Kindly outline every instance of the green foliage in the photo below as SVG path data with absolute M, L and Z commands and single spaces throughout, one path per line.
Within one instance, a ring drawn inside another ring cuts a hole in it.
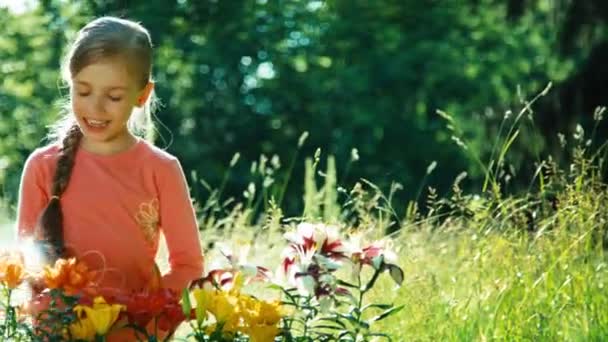
M 303 314 L 301 327 L 321 326 L 331 331 L 359 327 L 361 332 L 366 333 L 364 321 L 378 321 L 375 331 L 381 331 L 394 340 L 474 340 L 493 339 L 549 341 L 560 340 L 589 340 L 600 339 L 607 334 L 608 318 L 603 307 L 608 304 L 605 290 L 608 274 L 605 251 L 608 244 L 608 213 L 604 208 L 608 197 L 607 186 L 601 179 L 607 168 L 601 157 L 608 148 L 606 140 L 589 143 L 584 134 L 578 129 L 572 159 L 567 167 L 562 169 L 550 158 L 540 163 L 539 172 L 529 175 L 530 189 L 526 194 L 511 195 L 503 188 L 504 174 L 490 181 L 496 189 L 483 193 L 469 193 L 460 187 L 466 175 L 457 177 L 448 196 L 440 197 L 433 190 L 429 191 L 426 210 L 410 209 L 408 218 L 399 222 L 400 230 L 390 235 L 389 243 L 399 255 L 398 263 L 404 269 L 402 286 L 396 290 L 391 280 L 380 277 L 373 282 L 340 281 L 339 285 L 351 289 L 367 289 L 366 282 L 375 284 L 356 311 L 347 302 L 340 305 L 346 312 L 326 320 L 307 319 L 306 314 L 316 315 L 318 307 L 293 300 Z M 392 209 L 394 186 L 386 196 L 374 183 L 361 182 L 355 185 L 341 205 L 340 222 L 352 227 L 352 232 L 383 236 L 391 221 L 400 221 Z M 268 227 L 270 222 L 276 222 L 276 210 L 256 230 L 249 226 L 240 226 L 238 220 L 226 218 L 231 228 L 222 231 L 223 236 L 216 241 L 226 241 L 235 236 L 255 244 L 265 242 L 249 257 L 271 265 L 280 253 L 275 249 L 282 230 Z M 507 158 L 510 152 L 509 148 L 517 139 L 509 138 L 526 123 L 518 120 L 511 130 L 505 129 L 496 146 L 496 159 Z M 252 231 L 264 232 L 250 240 Z M 393 308 L 373 303 L 393 303 Z M 316 201 L 320 215 L 323 206 Z M 309 160 L 309 169 L 313 169 L 313 159 Z M 589 146 L 600 145 L 599 151 Z M 375 272 L 367 273 L 373 280 Z M 602 115 L 597 114 L 598 125 Z
M 337 184 L 337 174 L 335 162 L 335 158 L 333 156 L 329 156 L 327 160 L 327 169 L 325 175 L 325 181 L 323 189 L 323 194 L 324 198 L 323 203 L 323 221 L 327 223 L 335 223 L 339 222 L 340 207 L 338 203 Z
M 405 219 L 394 210 L 394 203 L 403 203 L 393 196 L 401 187 L 394 182 L 387 195 L 375 184 L 363 179 L 350 189 L 330 189 L 344 196 L 338 198 L 340 223 L 350 228 L 353 234 L 364 232 L 384 239 L 399 254 L 396 263 L 404 268 L 402 273 L 380 259 L 370 259 L 373 270 L 366 280 L 335 282 L 366 297 L 340 305 L 349 309 L 334 320 L 334 328 L 348 326 L 346 330 L 369 339 L 376 336 L 365 328 L 369 322 L 378 322 L 375 331 L 382 331 L 395 340 L 454 340 L 501 339 L 546 341 L 563 340 L 599 340 L 608 333 L 607 297 L 605 293 L 608 271 L 605 251 L 608 244 L 608 213 L 605 209 L 608 193 L 605 181 L 608 142 L 578 126 L 564 138 L 565 144 L 572 147 L 572 158 L 566 168 L 560 167 L 552 157 L 539 161 L 534 172 L 527 176 L 529 187 L 526 193 L 512 194 L 506 186 L 509 174 L 501 171 L 518 141 L 527 122 L 523 120 L 535 99 L 526 102 L 516 116 L 504 124 L 491 147 L 493 158 L 486 163 L 478 159 L 486 171 L 488 192 L 480 183 L 477 192 L 467 192 L 462 185 L 468 175 L 464 172 L 455 178 L 447 195 L 440 197 L 434 189 L 429 189 L 425 209 L 410 201 Z M 221 244 L 239 244 L 246 240 L 253 248 L 249 258 L 263 265 L 276 265 L 285 226 L 303 219 L 299 217 L 285 217 L 280 207 L 271 198 L 260 220 L 252 220 L 251 210 L 266 195 L 255 186 L 249 186 L 243 200 L 225 199 L 222 189 L 209 191 L 213 194 L 199 209 L 209 259 L 222 253 Z M 322 153 L 318 150 L 307 163 L 304 218 L 324 217 L 326 207 L 332 207 L 336 195 L 326 195 L 337 177 L 329 157 L 322 187 L 317 186 L 317 170 Z M 252 181 L 247 184 L 261 184 L 280 171 L 279 163 L 263 156 L 250 169 Z M 303 296 L 299 312 L 317 314 L 317 307 L 310 306 Z M 597 108 L 594 117 L 596 128 L 602 123 L 605 108 Z M 377 275 L 386 271 L 402 287 L 395 289 L 393 284 Z M 2 331 L 7 334 L 15 333 L 15 316 L 8 314 L 11 327 Z M 439 112 L 448 123 L 454 123 L 453 114 Z M 386 229 L 396 226 L 399 230 L 385 237 Z M 435 166 L 432 162 L 426 169 L 427 176 L 434 172 Z M 235 155 L 230 162 L 231 168 L 239 163 Z M 466 152 L 470 145 L 463 140 L 462 145 Z M 227 173 L 222 184 L 229 182 Z M 358 160 L 353 152 L 351 160 Z M 178 336 L 188 335 L 182 330 Z
M 312 160 L 308 157 L 305 161 L 305 172 L 304 195 L 304 211 L 302 216 L 306 218 L 315 219 L 320 217 L 319 212 L 319 201 L 320 197 L 317 188 L 315 179 L 315 175 L 316 163 L 313 164 Z
M 543 88 L 550 81 L 559 82 L 573 76 L 589 50 L 602 39 L 574 40 L 578 53 L 560 56 L 554 53 L 560 29 L 573 5 L 562 6 L 548 1 L 531 1 L 516 19 L 509 16 L 507 5 L 492 0 L 455 2 L 445 1 L 292 1 L 152 1 L 129 3 L 85 0 L 77 2 L 40 1 L 34 10 L 19 14 L 0 8 L 0 23 L 5 33 L 0 38 L 0 114 L 0 174 L 5 198 L 14 203 L 21 168 L 26 155 L 43 142 L 45 127 L 57 118 L 59 101 L 67 92 L 59 81 L 59 64 L 68 40 L 82 24 L 98 15 L 121 15 L 140 21 L 151 31 L 156 48 L 154 76 L 163 105 L 157 115 L 160 122 L 157 143 L 180 157 L 185 167 L 199 176 L 192 186 L 199 202 L 209 196 L 201 182 L 219 189 L 232 155 L 238 152 L 245 161 L 255 160 L 259 154 L 275 155 L 292 163 L 294 147 L 301 132 L 311 132 L 307 143 L 297 145 L 307 155 L 319 147 L 336 157 L 335 167 L 349 169 L 337 185 L 348 186 L 362 176 L 386 187 L 394 179 L 406 189 L 399 196 L 414 200 L 427 165 L 436 160 L 439 167 L 427 181 L 443 192 L 448 190 L 453 176 L 465 169 L 472 181 L 482 181 L 486 172 L 468 158 L 444 129 L 436 108 L 452 115 L 471 151 L 486 161 L 493 150 L 487 139 L 499 135 L 504 111 Z M 301 212 L 296 185 L 305 177 L 300 166 L 272 176 L 274 184 L 265 188 L 267 199 L 273 198 L 290 214 Z M 514 172 L 537 160 L 545 142 L 530 119 L 511 149 Z M 246 184 L 249 167 L 242 163 L 231 166 L 232 179 L 221 187 L 235 197 Z M 353 147 L 365 162 L 353 165 L 348 158 Z M 260 213 L 268 204 L 267 200 L 251 209 Z

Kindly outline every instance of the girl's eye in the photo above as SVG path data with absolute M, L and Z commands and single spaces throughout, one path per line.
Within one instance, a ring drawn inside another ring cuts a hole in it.
M 80 95 L 78 96 L 85 97 L 89 95 L 89 93 L 87 92 L 81 92 L 77 94 Z
M 120 100 L 123 98 L 119 97 L 108 96 L 111 101 L 116 102 L 122 101 Z

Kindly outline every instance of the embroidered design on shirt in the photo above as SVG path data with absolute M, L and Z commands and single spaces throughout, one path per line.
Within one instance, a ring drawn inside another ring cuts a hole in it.
M 153 199 L 152 201 L 146 202 L 140 204 L 139 209 L 135 216 L 135 218 L 143 233 L 145 238 L 149 243 L 153 243 L 157 237 L 158 233 L 159 215 L 159 204 L 158 199 Z

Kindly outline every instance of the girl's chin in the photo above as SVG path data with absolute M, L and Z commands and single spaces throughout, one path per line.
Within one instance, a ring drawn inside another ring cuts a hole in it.
M 109 130 L 106 132 L 100 132 L 102 133 L 87 131 L 86 128 L 83 132 L 83 139 L 85 140 L 85 144 L 90 145 L 102 145 L 106 146 L 113 145 L 111 146 L 117 145 L 130 144 L 132 135 L 128 131 L 123 133 L 118 133 L 115 131 Z

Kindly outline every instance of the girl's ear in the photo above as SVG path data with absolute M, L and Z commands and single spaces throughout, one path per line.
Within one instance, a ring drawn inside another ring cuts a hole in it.
M 141 91 L 138 98 L 137 99 L 136 106 L 139 107 L 143 106 L 146 102 L 150 96 L 155 84 L 152 82 L 148 82 L 144 88 Z

